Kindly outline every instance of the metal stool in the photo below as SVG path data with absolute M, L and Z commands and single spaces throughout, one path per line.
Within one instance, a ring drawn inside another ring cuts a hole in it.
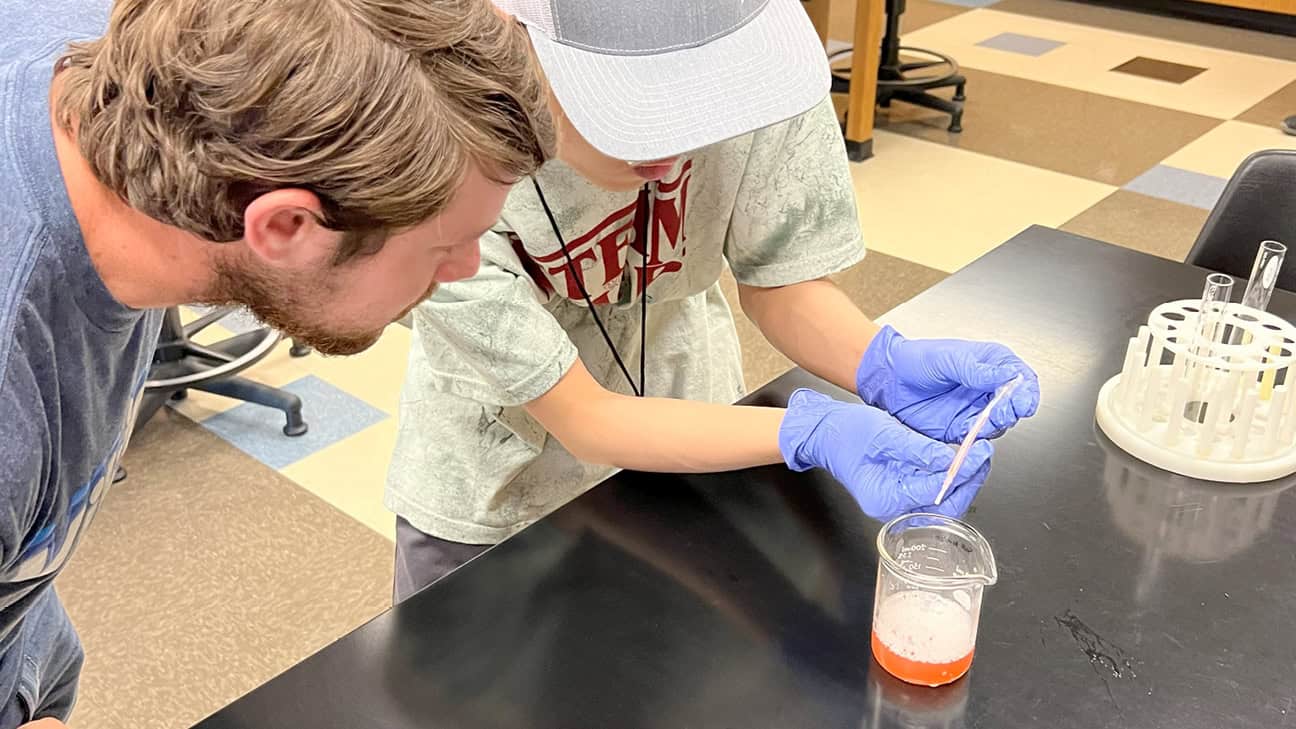
M 178 307 L 170 307 L 165 313 L 160 337 L 145 387 L 145 391 L 135 425 L 135 431 L 148 421 L 167 400 L 179 401 L 185 398 L 190 388 L 282 410 L 286 418 L 283 434 L 294 437 L 306 434 L 308 427 L 303 419 L 301 398 L 291 393 L 243 378 L 239 373 L 268 356 L 282 339 L 280 332 L 264 327 L 234 336 L 209 346 L 196 344 L 191 338 L 238 309 L 234 307 L 216 308 L 188 325 L 182 325 Z M 305 356 L 311 350 L 295 342 L 290 354 L 296 357 Z
M 966 78 L 961 75 L 958 63 L 950 56 L 931 50 L 901 46 L 899 27 L 900 17 L 906 9 L 906 0 L 887 0 L 887 20 L 882 45 L 878 85 L 878 104 L 885 108 L 890 107 L 892 100 L 898 100 L 949 114 L 951 118 L 948 130 L 954 134 L 962 131 L 961 123 L 964 109 Z M 946 99 L 930 93 L 932 89 L 954 87 L 953 99 Z M 901 62 L 901 52 L 908 55 L 923 57 L 922 61 Z

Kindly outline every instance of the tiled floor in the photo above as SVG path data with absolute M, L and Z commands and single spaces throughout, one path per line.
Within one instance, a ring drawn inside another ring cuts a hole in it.
M 1296 148 L 1296 139 L 1277 131 L 1279 120 L 1296 112 L 1296 40 L 1060 0 L 909 0 L 903 23 L 906 44 L 941 50 L 958 58 L 969 81 L 964 133 L 949 135 L 942 115 L 898 102 L 879 112 L 875 159 L 852 167 L 862 226 L 872 252 L 863 264 L 836 279 L 870 315 L 879 315 L 948 275 L 1032 223 L 1051 225 L 1160 256 L 1183 259 L 1230 173 L 1246 155 L 1263 148 Z M 133 444 L 127 462 L 130 478 L 117 487 L 59 586 L 89 650 L 83 696 L 74 727 L 164 729 L 185 727 L 383 609 L 390 601 L 392 516 L 380 505 L 384 474 L 395 435 L 398 396 L 411 339 L 409 330 L 395 324 L 373 350 L 352 359 L 290 358 L 287 343 L 247 375 L 302 395 L 311 432 L 297 440 L 282 435 L 282 415 L 199 393 L 158 416 Z M 789 366 L 744 319 L 739 321 L 748 383 L 758 386 Z M 837 2 L 832 37 L 849 41 L 852 2 Z

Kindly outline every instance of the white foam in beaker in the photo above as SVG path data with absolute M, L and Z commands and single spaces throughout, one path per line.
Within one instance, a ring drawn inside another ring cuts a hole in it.
M 890 651 L 903 658 L 924 663 L 943 664 L 959 661 L 972 653 L 975 640 L 973 620 L 969 612 L 952 599 L 934 593 L 918 590 L 905 590 L 890 595 L 881 602 L 874 620 L 874 631 L 879 639 Z

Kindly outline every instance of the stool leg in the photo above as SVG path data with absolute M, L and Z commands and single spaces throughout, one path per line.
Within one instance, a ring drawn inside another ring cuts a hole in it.
M 239 377 L 196 384 L 193 388 L 232 398 L 281 410 L 285 415 L 286 423 L 283 429 L 285 435 L 295 437 L 305 434 L 308 428 L 302 417 L 302 403 L 299 397 L 286 391 Z
M 963 130 L 961 123 L 963 112 L 961 109 L 951 114 L 951 121 L 947 131 L 953 133 L 961 133 Z
M 954 96 L 952 97 L 954 101 L 962 102 L 966 101 L 965 90 L 965 84 L 961 83 L 956 86 Z

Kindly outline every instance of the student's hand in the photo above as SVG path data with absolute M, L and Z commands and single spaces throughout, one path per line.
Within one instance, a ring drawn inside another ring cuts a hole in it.
M 49 718 L 44 718 L 19 726 L 18 729 L 67 729 L 66 725 L 57 719 Z
M 978 441 L 969 452 L 941 506 L 933 506 L 956 449 L 914 431 L 881 410 L 867 405 L 843 403 L 811 390 L 800 389 L 792 394 L 779 433 L 779 447 L 789 467 L 800 472 L 815 467 L 825 468 L 849 490 L 866 514 L 882 521 L 911 511 L 927 511 L 956 517 L 966 511 L 989 473 L 992 448 L 987 441 Z
M 1020 420 L 1036 413 L 1040 398 L 1040 388 L 1037 374 L 1009 349 L 997 343 L 942 339 L 906 339 L 888 325 L 871 342 L 862 359 L 856 374 L 857 393 L 864 402 L 882 408 L 910 427 L 930 437 L 950 443 L 961 442 L 976 418 L 987 405 L 997 389 L 1020 374 L 1023 382 L 998 405 L 978 437 L 996 438 Z

